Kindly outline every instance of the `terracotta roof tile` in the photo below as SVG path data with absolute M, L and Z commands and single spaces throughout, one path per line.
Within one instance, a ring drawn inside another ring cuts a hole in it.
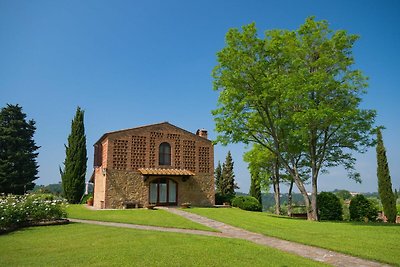
M 152 168 L 141 168 L 137 170 L 143 175 L 166 175 L 185 176 L 193 176 L 196 175 L 192 172 L 188 170 L 182 169 L 170 169 Z

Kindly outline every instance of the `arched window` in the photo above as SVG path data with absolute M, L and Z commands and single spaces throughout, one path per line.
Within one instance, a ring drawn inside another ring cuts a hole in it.
M 163 143 L 161 143 L 159 147 L 159 165 L 171 165 L 171 148 L 170 144 L 169 144 L 165 142 Z

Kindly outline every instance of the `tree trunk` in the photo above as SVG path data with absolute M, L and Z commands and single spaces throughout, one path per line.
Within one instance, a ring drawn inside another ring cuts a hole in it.
M 318 192 L 317 187 L 317 175 L 315 174 L 313 174 L 312 183 L 312 187 L 311 202 L 311 206 L 312 212 L 311 210 L 312 216 L 312 220 L 318 221 L 318 214 L 317 197 Z
M 317 192 L 318 194 L 317 185 L 318 170 L 317 163 L 317 133 L 315 129 L 311 129 L 311 135 L 312 137 L 310 143 L 310 157 L 312 181 L 311 200 L 311 211 L 310 209 L 311 216 L 311 220 L 317 221 L 318 219 L 317 198 Z
M 300 178 L 296 170 L 295 176 L 294 174 L 293 179 L 295 183 L 298 188 L 304 199 L 305 204 L 307 213 L 307 219 L 310 220 L 315 220 L 313 215 L 311 202 L 307 192 L 304 186 L 304 184 L 302 180 Z
M 292 196 L 293 182 L 294 184 L 293 180 L 291 180 L 288 193 L 288 201 L 287 214 L 290 218 L 292 215 Z
M 274 167 L 273 183 L 274 189 L 275 207 L 275 214 L 280 215 L 281 211 L 280 204 L 280 195 L 279 174 L 279 163 L 278 158 L 275 162 Z
M 280 215 L 280 192 L 279 183 L 275 183 L 277 182 L 275 181 L 274 182 L 274 191 L 275 207 L 275 214 Z M 275 180 L 275 177 L 274 179 Z
M 302 181 L 298 172 L 295 164 L 292 164 L 293 168 L 291 167 L 287 161 L 286 161 L 281 157 L 280 157 L 282 161 L 281 161 L 283 165 L 289 174 L 291 175 L 294 182 L 302 195 L 304 199 L 305 204 L 307 213 L 307 219 L 310 220 L 315 220 L 313 215 L 312 212 L 312 208 L 310 199 Z

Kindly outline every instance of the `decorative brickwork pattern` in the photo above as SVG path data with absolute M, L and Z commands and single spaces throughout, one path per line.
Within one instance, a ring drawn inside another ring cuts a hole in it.
M 125 170 L 127 167 L 127 158 L 128 144 L 128 140 L 114 140 L 113 149 L 113 169 L 121 170 Z
M 198 153 L 199 161 L 199 172 L 202 173 L 209 173 L 210 171 L 210 148 L 208 147 L 199 147 L 199 155 Z
M 159 139 L 163 138 L 163 133 L 159 132 L 150 132 L 150 144 L 149 163 L 149 167 L 152 168 L 156 167 L 156 163 L 158 159 L 158 155 L 156 155 L 156 140 Z
M 131 167 L 134 171 L 140 168 L 145 168 L 146 166 L 146 137 L 144 136 L 132 136 L 131 157 Z
M 195 141 L 187 140 L 183 140 L 183 168 L 194 172 L 196 171 L 196 150 Z
M 175 143 L 174 155 L 175 163 L 175 168 L 181 168 L 181 152 L 180 135 L 178 134 L 169 134 L 171 133 L 167 134 L 167 138 L 173 140 Z

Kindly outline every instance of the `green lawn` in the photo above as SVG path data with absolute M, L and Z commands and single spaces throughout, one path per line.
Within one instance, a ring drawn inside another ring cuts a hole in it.
M 193 222 L 182 217 L 163 210 L 134 209 L 118 210 L 93 210 L 89 209 L 84 205 L 69 205 L 67 208 L 68 218 L 72 218 L 81 219 L 125 223 L 156 226 L 180 228 L 213 231 L 215 230 L 194 222 Z
M 270 248 L 256 245 L 250 242 L 239 240 L 183 234 L 148 231 L 74 223 L 69 225 L 25 228 L 8 234 L 0 236 L 0 266 L 7 266 L 325 266 L 320 263 L 292 255 Z
M 269 236 L 273 236 L 283 239 L 325 248 L 361 257 L 363 258 L 376 260 L 400 266 L 400 249 L 399 245 L 400 231 L 400 225 L 354 223 L 344 222 L 337 223 L 333 222 L 312 222 L 304 220 L 299 220 L 273 216 L 265 213 L 251 212 L 245 211 L 235 208 L 228 209 L 208 208 L 196 208 L 186 210 L 188 211 L 214 219 L 225 223 Z

